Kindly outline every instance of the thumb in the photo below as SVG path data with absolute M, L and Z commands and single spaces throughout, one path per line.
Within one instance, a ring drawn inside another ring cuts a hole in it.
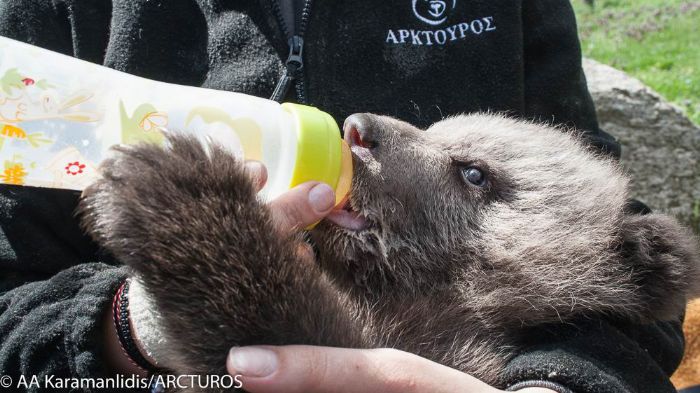
M 358 393 L 373 392 L 396 393 L 424 392 L 441 393 L 465 392 L 474 393 L 495 393 L 500 391 L 469 375 L 406 352 L 390 349 L 352 349 L 304 346 L 286 346 L 276 347 L 265 346 L 233 348 L 228 358 L 227 369 L 233 375 L 240 375 L 244 390 L 253 393 Z
M 330 186 L 324 183 L 314 182 L 307 182 L 293 188 L 270 202 L 269 206 L 272 212 L 273 219 L 278 229 L 283 232 L 289 232 L 302 229 L 319 221 L 332 210 L 335 204 L 335 192 Z

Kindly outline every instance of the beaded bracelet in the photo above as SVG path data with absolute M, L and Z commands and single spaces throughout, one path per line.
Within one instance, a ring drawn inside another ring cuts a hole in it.
M 132 363 L 145 374 L 150 375 L 161 371 L 149 362 L 142 354 L 139 350 L 134 340 L 129 319 L 128 301 L 129 284 L 130 282 L 127 278 L 117 291 L 115 295 L 112 307 L 114 325 L 123 351 Z

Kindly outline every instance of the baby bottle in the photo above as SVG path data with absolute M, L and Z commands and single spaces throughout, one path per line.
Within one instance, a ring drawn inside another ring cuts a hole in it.
M 309 180 L 321 181 L 335 187 L 338 203 L 348 194 L 352 175 L 352 161 L 349 148 L 341 138 L 338 126 L 330 115 L 315 108 L 289 103 L 281 104 L 268 100 L 243 94 L 151 81 L 0 36 L 0 183 L 81 190 L 99 176 L 99 163 L 108 156 L 110 147 L 116 144 L 132 144 L 142 142 L 164 144 L 168 132 L 189 132 L 205 141 L 212 140 L 221 144 L 241 159 L 254 159 L 264 163 L 268 171 L 268 183 L 260 193 L 263 198 L 271 199 L 296 185 Z

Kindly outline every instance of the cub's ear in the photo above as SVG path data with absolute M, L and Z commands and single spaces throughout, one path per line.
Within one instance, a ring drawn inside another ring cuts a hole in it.
M 676 318 L 681 315 L 688 300 L 700 294 L 700 260 L 698 239 L 687 229 L 670 217 L 659 214 L 649 214 L 647 215 L 625 215 L 622 226 L 620 250 L 626 265 L 632 269 L 631 278 L 639 288 L 643 309 L 643 317 L 655 320 L 668 320 Z

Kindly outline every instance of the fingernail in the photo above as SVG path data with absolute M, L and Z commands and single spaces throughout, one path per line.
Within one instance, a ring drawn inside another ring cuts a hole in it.
M 237 374 L 250 377 L 265 377 L 274 373 L 278 367 L 278 359 L 275 352 L 267 349 L 256 347 L 235 347 L 230 350 L 229 357 L 230 364 Z
M 335 194 L 333 189 L 328 185 L 324 183 L 320 183 L 315 186 L 309 191 L 308 198 L 310 204 L 313 210 L 317 213 L 325 213 L 335 205 Z
M 252 160 L 244 162 L 244 166 L 245 170 L 250 174 L 254 176 L 260 176 L 261 172 L 265 169 L 262 163 L 258 161 Z

